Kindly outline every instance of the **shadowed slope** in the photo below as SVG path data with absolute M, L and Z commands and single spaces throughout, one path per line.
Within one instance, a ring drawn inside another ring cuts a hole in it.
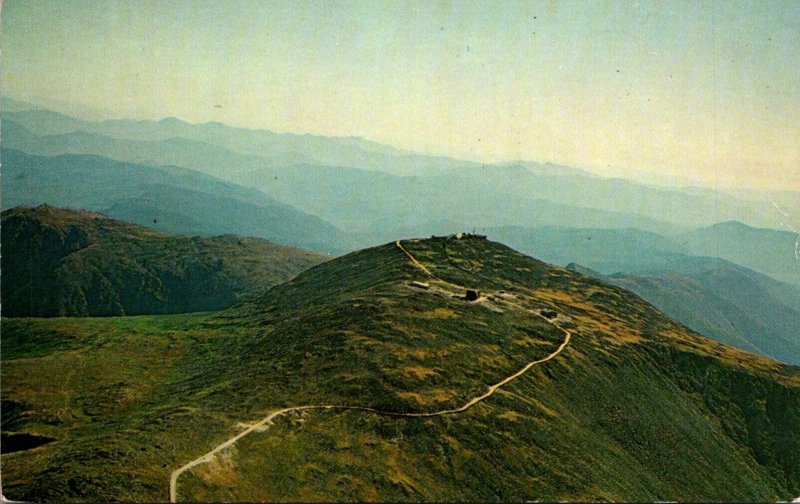
M 35 208 L 18 207 L 2 213 L 3 316 L 85 316 L 169 313 L 216 310 L 230 306 L 247 294 L 290 278 L 302 270 L 326 260 L 326 256 L 274 244 L 261 240 L 228 235 L 211 238 L 171 236 L 94 213 L 73 211 L 43 205 Z

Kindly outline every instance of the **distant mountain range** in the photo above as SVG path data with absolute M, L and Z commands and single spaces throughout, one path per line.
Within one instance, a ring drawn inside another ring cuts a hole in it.
M 76 155 L 44 156 L 31 155 L 3 148 L 2 155 L 4 171 L 2 204 L 4 209 L 20 205 L 35 206 L 43 204 L 94 211 L 169 233 L 208 236 L 232 233 L 266 239 L 279 243 L 325 252 L 339 253 L 352 249 L 351 238 L 323 220 L 281 203 L 256 190 L 235 185 L 192 170 L 166 166 L 159 167 L 116 161 L 98 156 Z
M 573 261 L 606 274 L 619 272 L 642 274 L 661 274 L 666 272 L 697 273 L 720 267 L 728 267 L 735 263 L 800 288 L 800 262 L 795 255 L 795 247 L 799 237 L 792 233 L 778 230 L 753 228 L 737 222 L 727 222 L 675 235 L 662 235 L 637 229 L 613 229 L 548 226 L 529 227 L 513 226 L 484 228 L 482 231 L 495 238 L 551 263 L 564 265 Z
M 661 274 L 638 275 L 617 273 L 609 276 L 573 263 L 566 268 L 597 278 L 635 293 L 675 320 L 698 332 L 723 343 L 748 351 L 755 352 L 795 365 L 800 365 L 800 300 L 800 290 L 734 264 L 718 261 L 723 264 L 709 264 L 707 268 L 688 268 L 696 271 L 689 273 L 665 272 Z
M 517 190 L 516 183 L 529 184 L 532 178 L 551 178 L 547 170 L 530 165 L 492 167 L 494 175 L 479 165 L 454 161 L 444 167 L 436 157 L 428 164 L 418 160 L 423 176 L 399 176 L 404 169 L 387 168 L 385 172 L 375 170 L 371 151 L 366 161 L 350 164 L 324 164 L 304 156 L 277 156 L 273 150 L 270 154 L 256 155 L 235 141 L 237 130 L 228 131 L 216 125 L 205 130 L 200 127 L 173 121 L 135 124 L 155 130 L 148 137 L 138 130 L 132 133 L 126 128 L 114 134 L 132 134 L 136 139 L 125 139 L 95 133 L 108 129 L 108 123 L 86 123 L 43 111 L 27 114 L 8 114 L 3 126 L 4 146 L 40 155 L 77 154 L 100 155 L 122 161 L 152 165 L 173 165 L 200 171 L 247 187 L 256 188 L 285 203 L 317 216 L 342 228 L 365 235 L 364 244 L 391 238 L 398 226 L 414 225 L 424 233 L 424 225 L 431 215 L 454 219 L 464 219 L 475 225 L 522 222 L 567 224 L 580 221 L 613 227 L 634 226 L 672 231 L 680 228 L 652 218 L 598 209 L 587 212 L 587 208 L 559 203 L 542 196 L 535 197 L 515 195 L 517 204 L 509 207 L 510 189 Z M 52 130 L 39 123 L 49 124 L 48 119 L 63 123 L 61 130 L 79 127 L 89 129 L 40 137 L 18 124 L 15 119 L 46 132 Z M 487 187 L 487 181 L 493 178 L 513 177 L 504 187 Z M 285 148 L 255 139 L 253 143 L 282 152 Z M 389 156 L 381 166 L 396 167 L 398 156 Z M 226 134 L 220 141 L 212 134 L 218 130 Z M 336 142 L 331 138 L 331 150 L 336 151 Z M 577 171 L 566 170 L 573 178 Z M 181 133 L 189 137 L 167 136 Z
M 677 236 L 675 241 L 690 253 L 696 255 L 720 257 L 772 276 L 800 285 L 800 234 L 792 232 L 769 229 L 754 228 L 735 221 L 728 221 Z
M 24 110 L 19 104 L 9 103 L 11 110 L 3 115 L 4 146 L 33 154 L 94 154 L 134 163 L 178 166 L 194 169 L 245 186 L 258 189 L 280 201 L 317 216 L 348 231 L 362 233 L 361 245 L 394 236 L 393 231 L 401 227 L 416 229 L 422 234 L 432 217 L 462 223 L 466 228 L 505 225 L 529 226 L 546 225 L 617 228 L 634 227 L 661 233 L 675 233 L 734 219 L 753 226 L 778 228 L 781 217 L 770 201 L 737 196 L 707 189 L 685 189 L 653 187 L 620 179 L 605 179 L 575 168 L 526 162 L 492 165 L 410 153 L 357 138 L 333 138 L 234 128 L 218 123 L 195 125 L 173 118 L 156 121 L 111 120 L 94 122 L 81 120 L 48 110 Z
M 93 213 L 65 210 L 43 205 L 35 208 L 17 207 L 2 213 L 2 284 L 3 316 L 97 316 L 175 313 L 218 310 L 230 306 L 248 294 L 287 280 L 302 271 L 325 260 L 326 256 L 274 244 L 261 240 L 228 235 L 211 238 L 174 237 Z

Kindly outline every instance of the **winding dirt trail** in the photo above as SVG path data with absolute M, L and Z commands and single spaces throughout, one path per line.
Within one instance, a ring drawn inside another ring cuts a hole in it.
M 431 272 L 428 268 L 421 263 L 402 245 L 400 239 L 395 242 L 396 247 L 405 254 L 414 265 L 419 268 L 423 271 L 428 275 L 438 280 L 444 281 L 438 277 Z
M 246 429 L 218 445 L 210 451 L 180 467 L 171 473 L 169 485 L 169 498 L 171 503 L 177 502 L 178 480 L 181 474 L 201 464 L 210 463 L 216 454 L 235 444 L 238 440 L 257 430 L 262 431 L 266 430 L 275 418 L 297 411 L 312 410 L 351 410 L 367 412 L 383 416 L 409 418 L 425 418 L 449 415 L 465 412 L 473 406 L 490 397 L 500 388 L 527 372 L 534 366 L 548 361 L 559 355 L 568 345 L 572 336 L 571 332 L 561 326 L 554 320 L 548 319 L 537 312 L 523 307 L 515 303 L 509 303 L 519 308 L 530 312 L 556 327 L 564 333 L 565 339 L 555 351 L 543 358 L 528 363 L 517 372 L 488 387 L 484 393 L 470 400 L 459 408 L 430 412 L 410 413 L 387 411 L 361 406 L 335 405 L 311 405 L 288 407 L 273 412 L 257 422 L 249 425 Z M 395 244 L 410 260 L 414 264 L 432 278 L 450 285 L 455 285 L 436 276 L 415 258 L 398 240 Z

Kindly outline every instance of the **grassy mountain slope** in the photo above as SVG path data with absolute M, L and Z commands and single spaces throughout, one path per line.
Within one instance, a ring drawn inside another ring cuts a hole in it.
M 491 236 L 552 263 L 576 265 L 589 269 L 588 274 L 635 292 L 674 319 L 707 336 L 748 351 L 755 351 L 789 363 L 800 363 L 800 344 L 795 336 L 800 333 L 800 289 L 721 258 L 692 256 L 685 253 L 677 243 L 660 235 L 636 229 L 599 229 L 544 226 L 536 228 L 505 227 L 486 229 Z
M 301 271 L 326 260 L 324 256 L 255 239 L 229 235 L 210 238 L 193 238 L 167 235 L 91 213 L 65 210 L 44 205 L 35 208 L 19 207 L 2 212 L 2 295 L 4 316 L 96 316 L 169 313 L 216 310 L 230 306 L 247 294 L 287 280 Z
M 272 199 L 259 191 L 229 183 L 192 170 L 174 167 L 157 167 L 121 162 L 97 156 L 66 155 L 53 157 L 29 155 L 19 151 L 3 149 L 4 178 L 3 183 L 3 209 L 21 205 L 36 206 L 42 204 L 91 210 L 169 233 L 209 236 L 230 233 L 267 239 L 274 242 L 326 252 L 337 253 L 350 248 L 350 238 L 327 222 Z
M 775 500 L 800 494 L 800 377 L 796 368 L 723 346 L 679 326 L 629 292 L 535 260 L 493 242 L 470 238 L 462 240 L 437 239 L 402 242 L 407 250 L 439 278 L 431 278 L 392 243 L 328 261 L 233 308 L 217 314 L 99 319 L 3 319 L 4 434 L 37 436 L 41 446 L 3 455 L 5 496 L 18 499 L 84 500 L 166 500 L 169 472 L 204 453 L 269 412 L 293 404 L 343 404 L 367 406 L 395 412 L 426 412 L 457 407 L 528 363 L 549 354 L 564 341 L 565 333 L 534 313 L 545 307 L 559 312 L 559 324 L 573 333 L 570 344 L 556 358 L 535 367 L 465 413 L 433 418 L 396 418 L 364 412 L 312 412 L 280 418 L 265 432 L 254 432 L 214 459 L 181 476 L 180 500 L 520 500 L 524 499 L 703 500 Z M 483 292 L 478 302 L 463 300 L 466 287 Z M 428 290 L 411 285 L 413 280 L 428 282 Z

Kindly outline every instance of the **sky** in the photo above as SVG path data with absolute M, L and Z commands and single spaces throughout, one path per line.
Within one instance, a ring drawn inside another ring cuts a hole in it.
M 334 136 L 358 136 L 413 151 L 488 162 L 527 160 L 587 168 L 601 174 L 705 186 L 800 190 L 800 1 L 520 1 L 411 2 L 391 1 L 221 1 L 4 0 L 0 14 L 3 94 L 83 117 L 156 119 L 173 116 L 193 122 L 219 121 L 235 126 Z

